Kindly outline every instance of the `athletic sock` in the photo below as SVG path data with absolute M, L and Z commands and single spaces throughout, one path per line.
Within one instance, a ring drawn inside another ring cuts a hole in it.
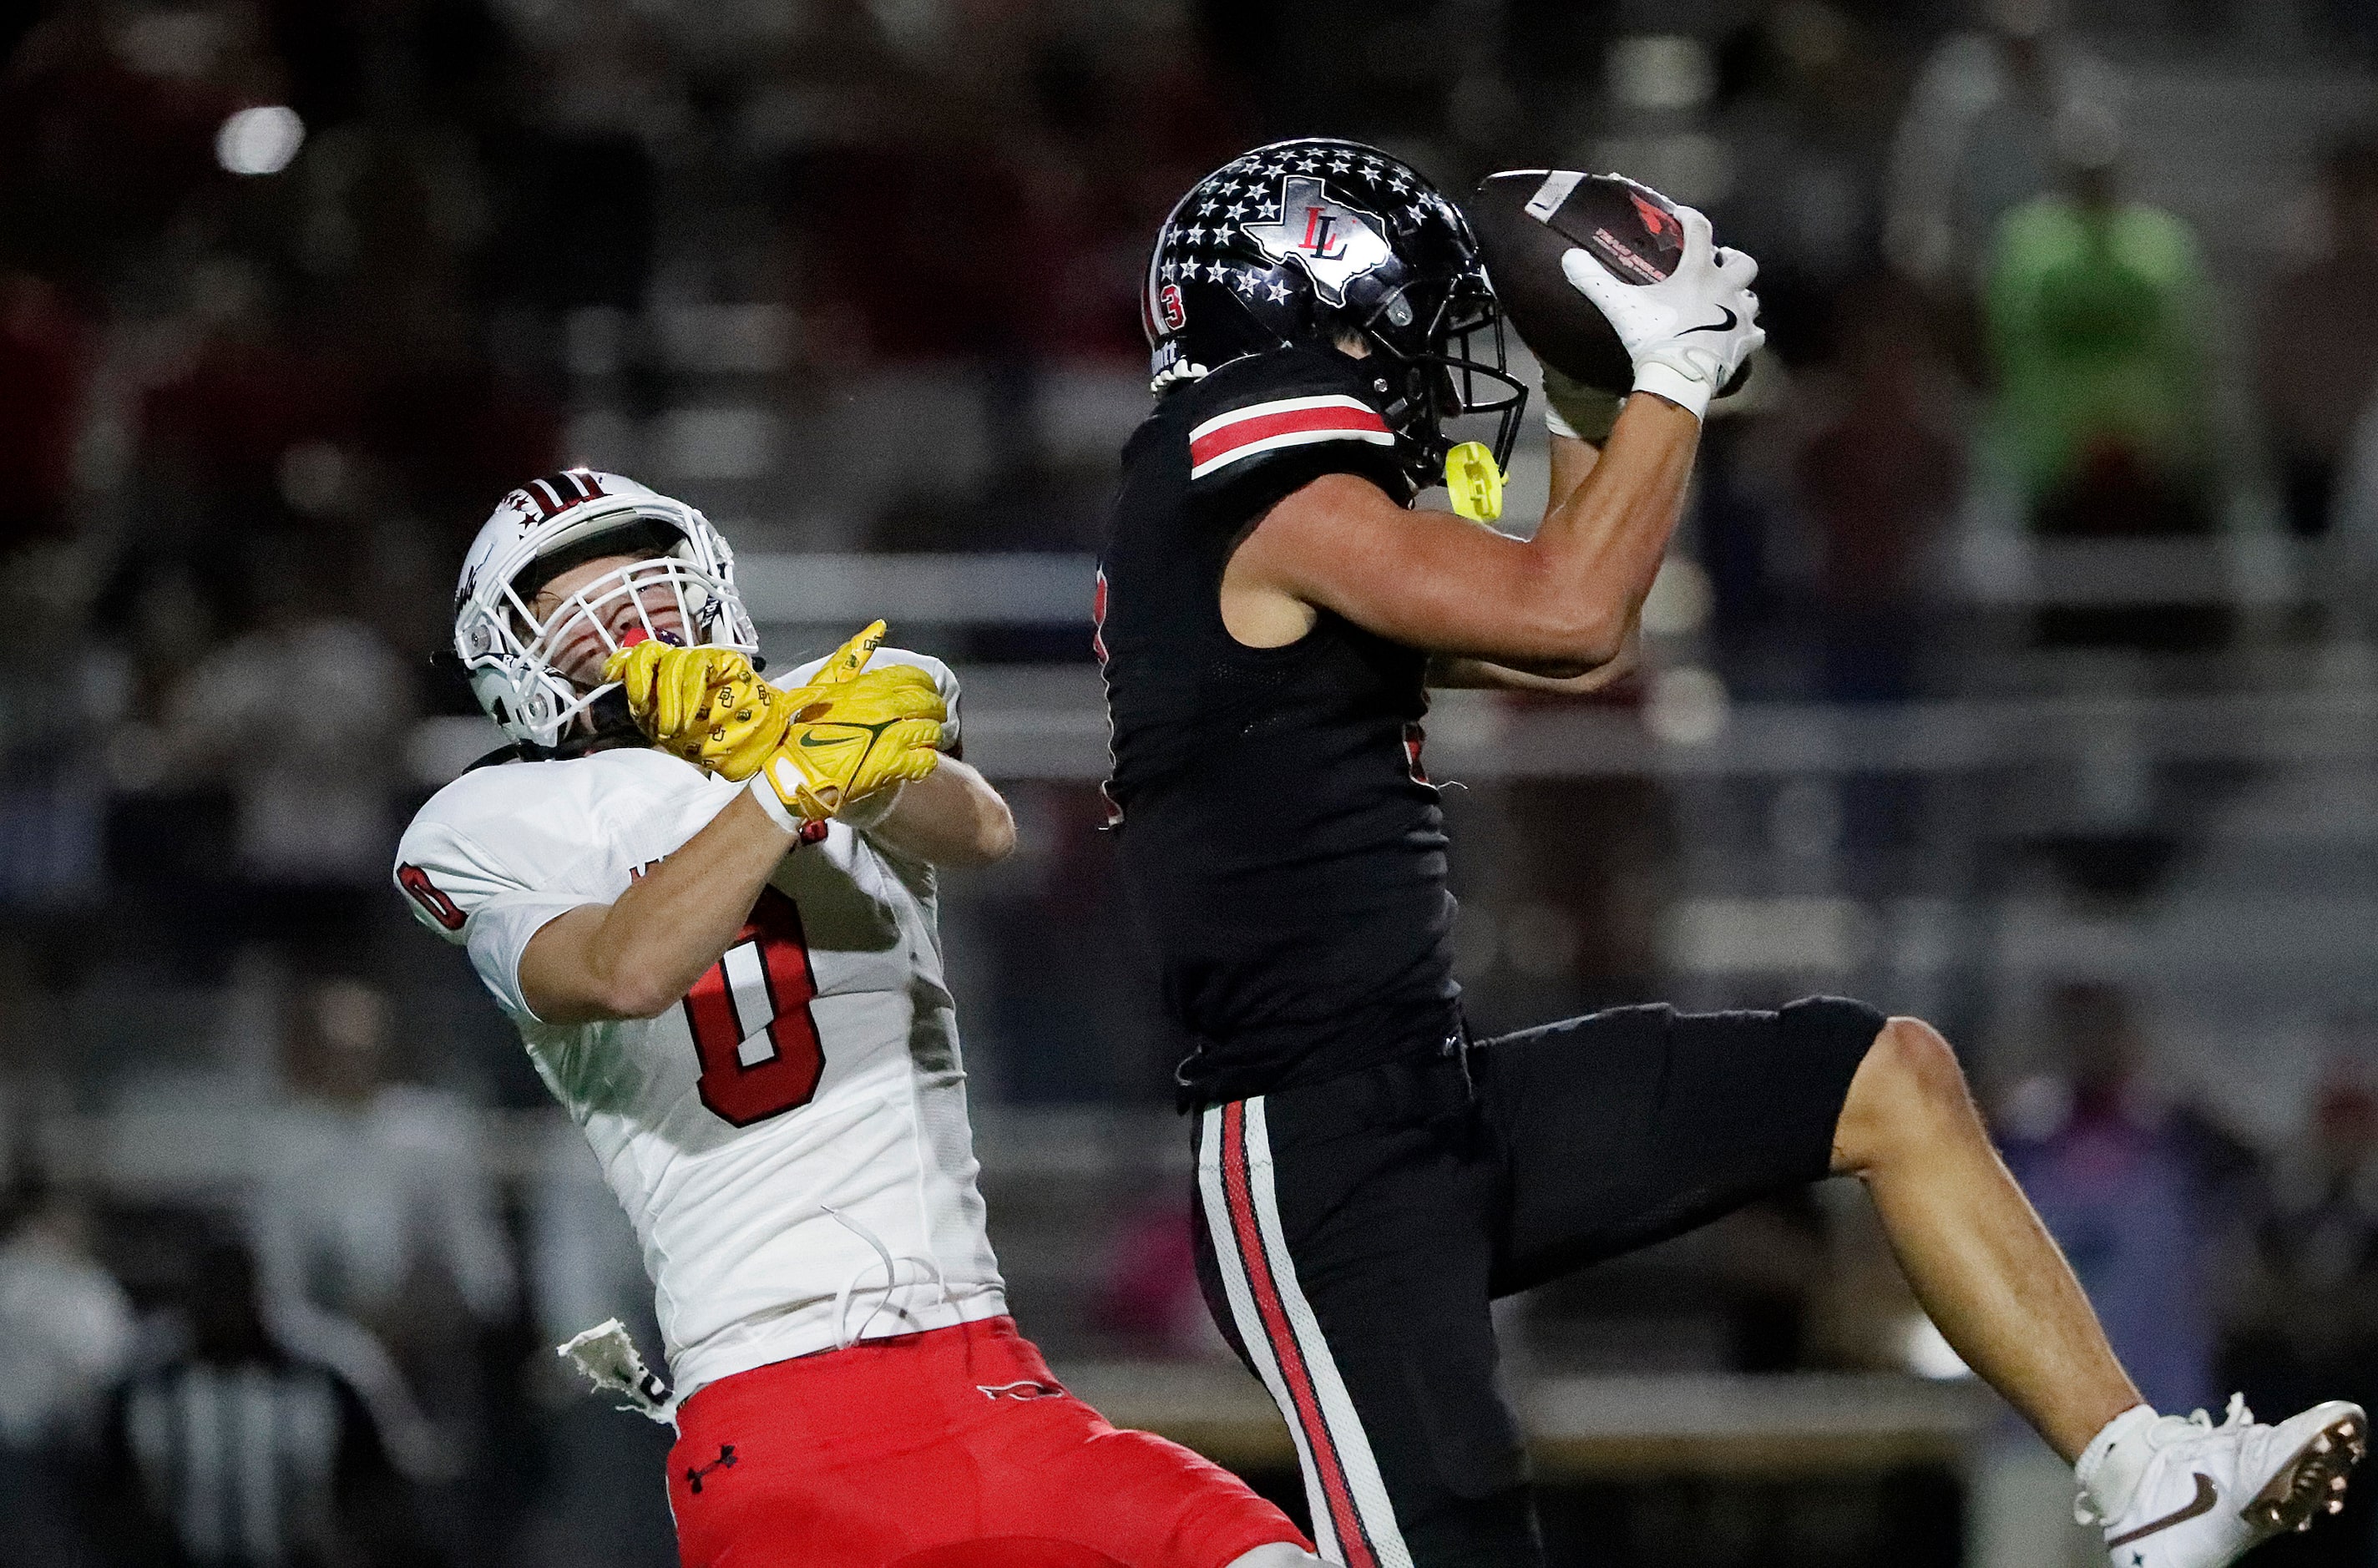
M 2115 1519 L 2127 1507 L 2153 1452 L 2144 1441 L 2145 1430 L 2158 1417 L 2153 1407 L 2142 1402 L 2114 1418 L 2091 1441 L 2074 1465 L 2075 1477 L 2099 1521 Z

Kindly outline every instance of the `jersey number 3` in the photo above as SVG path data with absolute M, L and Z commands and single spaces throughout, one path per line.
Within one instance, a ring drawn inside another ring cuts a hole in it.
M 797 905 L 775 888 L 763 889 L 748 921 L 720 960 L 699 978 L 682 1003 L 700 1061 L 699 1096 L 708 1108 L 733 1126 L 747 1126 L 808 1104 L 816 1092 L 823 1066 L 821 1035 L 809 1005 L 818 992 Z

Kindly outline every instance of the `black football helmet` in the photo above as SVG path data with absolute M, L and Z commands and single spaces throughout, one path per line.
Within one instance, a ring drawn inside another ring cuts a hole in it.
M 1177 203 L 1160 231 L 1148 262 L 1142 302 L 1154 391 L 1197 378 L 1234 359 L 1293 344 L 1329 346 L 1354 333 L 1366 341 L 1388 391 L 1387 419 L 1398 434 L 1398 451 L 1417 488 L 1439 483 L 1451 441 L 1442 425 L 1465 414 L 1499 416 L 1492 449 L 1498 467 L 1507 466 L 1528 392 L 1507 370 L 1501 311 L 1467 218 L 1415 169 L 1377 149 L 1339 138 L 1305 138 L 1270 144 L 1240 156 L 1201 180 Z

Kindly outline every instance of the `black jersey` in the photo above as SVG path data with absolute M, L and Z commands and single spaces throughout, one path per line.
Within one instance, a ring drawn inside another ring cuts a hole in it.
M 1327 350 L 1291 348 L 1239 360 L 1166 395 L 1129 441 L 1100 581 L 1099 636 L 1113 736 L 1112 797 L 1126 888 L 1159 964 L 1166 1011 L 1192 1038 L 1180 1075 L 1185 1103 L 1216 1103 L 1444 1048 L 1459 1030 L 1448 938 L 1452 912 L 1438 800 L 1418 765 L 1426 656 L 1324 611 L 1309 635 L 1286 647 L 1255 650 L 1233 640 L 1221 621 L 1219 589 L 1231 553 L 1271 506 L 1323 473 L 1357 473 L 1400 500 L 1411 497 L 1375 384 L 1357 361 Z

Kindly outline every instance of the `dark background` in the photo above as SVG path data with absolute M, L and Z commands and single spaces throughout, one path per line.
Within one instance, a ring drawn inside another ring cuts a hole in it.
M 546 1347 L 612 1313 L 655 1343 L 633 1247 L 590 1161 L 459 957 L 410 925 L 385 873 L 403 818 L 494 737 L 439 661 L 460 552 L 504 489 L 570 461 L 629 473 L 704 509 L 733 540 L 772 654 L 819 652 L 876 613 L 965 676 L 970 750 L 1015 801 L 1025 848 L 1006 867 L 950 880 L 944 910 L 997 1240 L 1027 1331 L 1123 1419 L 1181 1389 L 1209 1448 L 1292 1491 L 1188 1284 L 1183 1131 L 1098 825 L 1104 733 L 1085 615 L 1115 449 L 1147 406 L 1135 291 L 1154 227 L 1195 176 L 1252 143 L 1303 133 L 1371 139 L 1456 189 L 1501 166 L 1618 168 L 1699 206 L 1759 260 L 1770 343 L 1749 390 L 1711 425 L 1690 516 L 1650 610 L 1647 673 L 1595 703 L 1447 699 L 1431 727 L 1456 842 L 1463 976 L 1483 1033 L 1650 997 L 1713 1007 L 1845 990 L 1938 1020 L 1960 1045 L 2018 1167 L 2160 1406 L 2371 1395 L 2378 1371 L 2378 682 L 2368 604 L 2378 523 L 2377 12 L 2355 0 L 1559 3 L 1538 0 L 1144 0 L 1089 7 L 992 0 L 94 0 L 9 7 L 0 34 L 0 545 L 12 607 L 0 723 L 0 1558 L 31 1563 L 647 1564 L 670 1561 L 657 1432 L 574 1389 Z M 1508 1311 L 1513 1386 L 1539 1418 L 1555 1560 L 1580 1563 L 2045 1563 L 2074 1549 L 2060 1467 L 1969 1387 L 1898 1285 L 1858 1197 L 1828 1189 L 1541 1292 Z M 2369 1562 L 2361 1512 L 2257 1562 Z M 1532 426 L 1514 463 L 1511 527 L 1542 497 L 1544 442 Z

